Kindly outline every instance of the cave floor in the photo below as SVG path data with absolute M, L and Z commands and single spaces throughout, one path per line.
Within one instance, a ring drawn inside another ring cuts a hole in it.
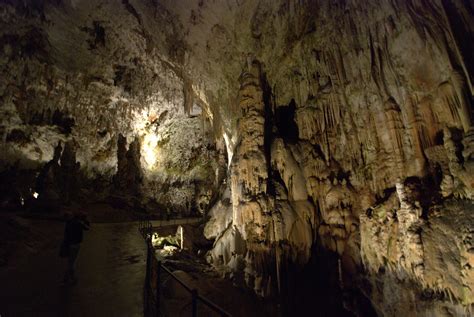
M 6 257 L 9 261 L 0 265 L 0 317 L 19 316 L 143 316 L 143 290 L 146 267 L 146 244 L 139 232 L 137 221 L 112 223 L 92 222 L 90 231 L 86 231 L 77 262 L 77 272 L 78 282 L 74 285 L 63 285 L 63 278 L 67 263 L 58 254 L 63 235 L 64 224 L 59 217 L 26 217 L 16 213 L 0 213 L 0 247 L 11 251 Z M 192 252 L 185 251 L 178 254 L 174 257 L 165 261 L 166 265 L 205 296 L 235 316 L 275 316 L 275 309 L 266 305 L 249 291 L 233 286 L 229 280 L 220 278 L 218 273 Z M 165 299 L 162 309 L 167 316 L 190 316 L 190 296 L 178 285 L 170 280 L 163 285 Z M 195 238 L 190 225 L 184 225 L 186 234 L 185 245 Z M 161 229 L 163 234 L 173 234 L 178 226 L 169 226 Z
M 138 232 L 136 222 L 114 223 L 92 223 L 91 230 L 85 234 L 77 262 L 78 284 L 63 286 L 62 281 L 67 262 L 58 256 L 58 249 L 62 236 L 64 223 L 57 221 L 22 219 L 23 226 L 31 226 L 33 236 L 42 243 L 27 242 L 27 250 L 15 256 L 13 262 L 0 268 L 0 313 L 1 317 L 10 316 L 143 316 L 143 287 L 145 271 L 146 247 L 143 239 Z

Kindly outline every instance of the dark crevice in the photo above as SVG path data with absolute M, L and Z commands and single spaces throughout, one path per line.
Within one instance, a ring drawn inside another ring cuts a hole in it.
M 132 14 L 136 19 L 140 26 L 141 24 L 142 26 L 142 21 L 141 17 L 136 10 L 130 3 L 129 0 L 122 0 L 122 4 L 125 6 L 126 10 Z
M 462 143 L 463 136 L 463 132 L 461 129 L 455 128 L 450 128 L 451 136 L 453 142 L 455 146 L 455 153 L 459 163 L 462 164 L 464 163 L 464 158 L 462 154 L 464 147 Z
M 463 23 L 464 19 L 460 14 L 456 7 L 451 0 L 443 0 L 442 3 L 447 17 L 452 30 L 453 36 L 459 49 L 461 55 L 466 66 L 468 75 L 470 78 L 471 82 L 474 82 L 474 39 L 472 34 L 466 29 L 466 25 Z M 466 9 L 473 10 L 467 4 Z M 472 10 L 470 13 L 472 14 Z
M 298 140 L 299 133 L 297 125 L 295 121 L 296 104 L 293 98 L 288 106 L 281 106 L 277 107 L 275 116 L 276 118 L 276 124 L 278 131 L 278 136 L 282 138 L 286 143 L 291 144 L 295 144 Z
M 100 47 L 104 47 L 106 42 L 106 37 L 105 28 L 102 26 L 100 21 L 93 21 L 93 23 L 92 28 L 87 27 L 83 27 L 82 26 L 81 31 L 88 33 L 91 38 L 87 40 L 88 45 L 90 50 L 94 50 Z
M 272 180 L 271 182 L 272 177 L 271 158 L 271 146 L 274 138 L 272 130 L 273 130 L 273 97 L 271 88 L 267 80 L 266 75 L 262 70 L 260 73 L 260 81 L 263 94 L 263 100 L 265 109 L 264 114 L 265 121 L 264 126 L 264 152 L 266 160 L 268 174 L 267 187 L 267 191 L 269 195 L 274 196 L 275 194 L 275 190 Z
M 122 65 L 115 65 L 114 68 L 115 69 L 114 76 L 114 85 L 117 86 L 121 86 L 125 92 L 131 94 L 132 92 L 132 76 L 131 72 L 126 66 Z
M 376 194 L 376 200 L 374 204 L 374 206 L 376 206 L 382 204 L 387 201 L 396 190 L 396 188 L 395 187 L 392 187 L 384 189 L 383 194 L 381 195 Z
M 58 110 L 55 110 L 55 111 L 52 117 L 52 124 L 57 126 L 60 130 L 62 133 L 69 134 L 72 132 L 72 129 L 75 125 L 75 119 Z

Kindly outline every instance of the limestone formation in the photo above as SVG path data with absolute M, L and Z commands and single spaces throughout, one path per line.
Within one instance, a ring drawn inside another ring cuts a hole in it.
M 79 190 L 76 197 L 119 200 L 127 206 L 170 217 L 204 213 L 208 220 L 204 234 L 215 242 L 206 259 L 227 277 L 265 297 L 283 293 L 290 287 L 282 276 L 311 265 L 311 260 L 328 252 L 341 264 L 329 269 L 337 274 L 343 294 L 363 293 L 379 315 L 396 316 L 414 312 L 421 315 L 470 315 L 474 301 L 472 217 L 474 193 L 473 62 L 474 25 L 473 4 L 463 0 L 386 0 L 348 1 L 308 0 L 176 1 L 116 0 L 10 1 L 0 4 L 0 118 L 2 190 L 12 183 L 16 188 L 2 191 L 3 206 L 30 197 L 39 172 L 59 160 L 54 149 L 61 143 L 60 164 L 50 170 L 74 171 L 75 178 L 44 173 L 51 189 L 61 182 Z M 344 304 L 355 312 L 359 303 L 355 296 Z M 10 182 L 23 174 L 24 182 Z

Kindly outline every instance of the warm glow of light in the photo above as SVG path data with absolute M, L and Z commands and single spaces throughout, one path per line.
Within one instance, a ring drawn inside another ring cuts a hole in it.
M 159 139 L 157 135 L 153 133 L 149 133 L 145 135 L 143 145 L 144 158 L 146 162 L 150 168 L 154 166 L 157 160 L 156 150 L 156 146 Z
M 35 192 L 34 191 L 33 196 L 36 200 L 39 196 L 39 193 Z
M 223 135 L 227 150 L 228 160 L 228 165 L 230 168 L 231 160 L 232 162 L 233 153 L 232 140 L 224 131 L 224 133 Z
M 157 233 L 153 233 L 151 237 L 152 238 L 151 241 L 153 246 L 157 245 L 159 240 L 159 237 Z
M 178 226 L 178 228 L 176 236 L 178 237 L 180 244 L 180 249 L 182 250 L 184 247 L 184 236 L 183 231 L 184 231 L 182 226 Z
M 163 247 L 163 250 L 169 253 L 174 253 L 175 250 L 176 252 L 177 248 L 177 247 L 169 245 L 167 245 Z
M 178 234 L 174 236 L 173 235 L 160 237 L 158 233 L 155 232 L 151 234 L 151 242 L 157 254 L 162 257 L 167 257 L 173 255 L 178 249 L 179 248 L 175 245 L 179 244 L 182 245 L 182 239 L 181 241 Z M 180 232 L 179 228 L 177 232 Z M 170 244 L 175 244 L 173 245 Z

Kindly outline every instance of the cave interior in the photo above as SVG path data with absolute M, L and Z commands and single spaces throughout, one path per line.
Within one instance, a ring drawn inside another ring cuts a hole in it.
M 176 274 L 235 316 L 472 316 L 474 301 L 474 1 L 470 0 L 179 0 L 1 0 L 0 9 L 0 279 L 5 281 L 0 302 L 0 316 L 32 315 L 92 316 L 148 314 L 141 304 L 147 245 L 137 229 L 140 220 L 169 225 L 155 232 L 172 238 L 154 238 L 153 243 L 172 245 L 173 259 L 168 261 Z M 76 262 L 80 283 L 68 286 L 59 298 L 50 295 L 63 287 L 57 280 L 67 266 L 57 254 L 63 236 L 64 218 L 74 215 L 91 222 Z M 165 286 L 163 315 L 184 316 L 189 312 L 189 299 L 172 284 Z M 173 240 L 179 220 L 184 240 Z M 99 289 L 106 295 L 88 296 Z M 119 268 L 123 256 L 127 270 Z M 114 275 L 121 286 L 115 288 Z

